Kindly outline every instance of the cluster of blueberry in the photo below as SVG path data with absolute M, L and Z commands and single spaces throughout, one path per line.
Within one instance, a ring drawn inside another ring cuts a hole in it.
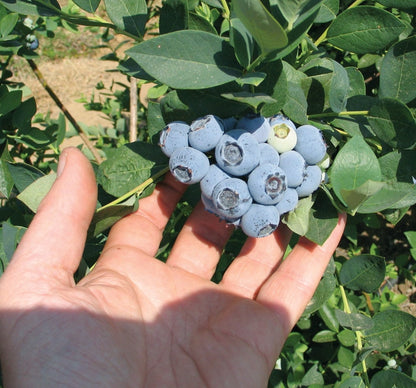
M 304 125 L 297 128 L 292 121 L 281 115 L 266 118 L 260 115 L 251 115 L 243 117 L 238 120 L 234 118 L 222 119 L 212 114 L 193 121 L 190 125 L 177 121 L 169 124 L 161 131 L 160 142 L 161 149 L 169 158 L 170 171 L 179 181 L 188 184 L 200 183 L 202 200 L 207 210 L 230 223 L 240 226 L 246 235 L 254 237 L 264 237 L 273 232 L 279 224 L 281 215 L 294 210 L 300 198 L 308 196 L 316 190 L 322 181 L 322 169 L 317 164 L 323 160 L 326 154 L 326 145 L 320 131 L 312 125 Z

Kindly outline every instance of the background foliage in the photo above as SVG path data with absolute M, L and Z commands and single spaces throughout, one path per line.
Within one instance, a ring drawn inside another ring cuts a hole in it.
M 99 199 L 82 261 L 76 277 L 84 276 L 94 264 L 106 239 L 108 228 L 120 218 L 137 208 L 140 198 L 150 193 L 156 182 L 167 170 L 167 160 L 157 145 L 159 131 L 171 120 L 191 121 L 205 114 L 215 114 L 221 117 L 240 116 L 252 111 L 268 116 L 281 112 L 299 125 L 309 123 L 319 127 L 326 138 L 331 165 L 327 181 L 315 196 L 302 199 L 297 209 L 283 221 L 295 232 L 292 245 L 300 234 L 322 244 L 336 224 L 338 210 L 349 214 L 345 238 L 322 279 L 318 289 L 290 337 L 270 377 L 269 387 L 333 386 L 338 387 L 416 387 L 416 310 L 403 311 L 403 302 L 409 302 L 406 295 L 397 293 L 397 285 L 406 284 L 410 290 L 415 285 L 416 225 L 414 219 L 416 160 L 416 69 L 415 0 L 202 0 L 166 0 L 157 4 L 140 0 L 77 0 L 64 4 L 55 0 L 0 0 L 0 191 L 2 195 L 0 246 L 0 273 L 4 270 L 41 200 L 53 182 L 58 156 L 68 137 L 81 136 L 85 144 L 81 147 L 94 165 L 99 189 Z M 44 80 L 36 65 L 38 58 L 33 42 L 57 39 L 62 28 L 75 33 L 80 25 L 99 30 L 103 43 L 122 35 L 123 55 L 112 50 L 107 58 L 115 61 L 115 69 L 125 75 L 128 86 L 122 91 L 109 91 L 99 104 L 84 98 L 86 108 L 103 112 L 112 124 L 109 128 L 81 128 Z M 18 58 L 27 61 L 63 112 L 57 119 L 37 112 L 36 102 L 24 84 L 12 81 L 11 63 Z M 198 187 L 190 187 L 168 224 L 158 255 L 159 260 L 165 259 L 181 226 L 200 196 Z M 226 246 L 213 281 L 218 281 L 243 244 L 245 237 L 237 230 Z M 130 92 L 151 82 L 148 105 L 134 109 L 138 98 L 130 98 Z M 128 122 L 137 119 L 145 121 L 134 142 L 131 138 Z

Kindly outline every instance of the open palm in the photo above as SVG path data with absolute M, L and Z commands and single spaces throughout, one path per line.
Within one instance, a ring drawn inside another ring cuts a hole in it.
M 282 257 L 290 238 L 290 231 L 283 226 L 270 236 L 260 239 L 248 239 L 239 255 L 228 269 L 219 285 L 210 282 L 224 246 L 233 229 L 206 212 L 201 205 L 197 206 L 182 230 L 166 264 L 155 259 L 165 225 L 185 189 L 169 175 L 159 184 L 152 195 L 142 200 L 138 211 L 118 222 L 112 229 L 103 252 L 94 269 L 76 285 L 72 276 L 78 266 L 84 247 L 86 234 L 96 203 L 96 186 L 92 169 L 82 154 L 77 149 L 67 149 L 61 157 L 59 177 L 37 213 L 0 282 L 0 357 L 6 387 L 96 387 L 266 387 L 269 375 L 286 338 L 310 299 L 342 234 L 346 219 L 341 215 L 337 227 L 322 247 L 302 239 L 283 262 Z

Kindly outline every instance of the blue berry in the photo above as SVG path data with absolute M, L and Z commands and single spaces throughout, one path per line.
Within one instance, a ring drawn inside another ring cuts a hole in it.
M 275 206 L 271 206 L 258 204 L 253 203 L 250 207 L 248 211 L 241 217 L 240 225 L 244 233 L 248 236 L 257 238 L 258 237 L 264 237 L 270 235 L 278 226 L 280 221 L 280 217 L 278 212 Z
M 229 131 L 236 128 L 236 125 L 238 120 L 234 117 L 229 117 L 221 120 L 223 125 L 224 131 Z
M 278 211 L 280 215 L 284 214 L 293 210 L 294 210 L 298 202 L 299 197 L 297 192 L 296 189 L 292 188 L 287 188 L 283 194 L 280 201 L 276 204 L 276 208 Z
M 305 173 L 306 165 L 305 161 L 301 154 L 295 151 L 291 150 L 280 155 L 279 167 L 285 171 L 287 179 L 287 183 L 289 187 L 295 187 L 299 186 L 302 182 L 304 178 Z
M 245 130 L 253 134 L 259 143 L 266 142 L 269 136 L 271 129 L 269 122 L 266 118 L 260 115 L 255 114 L 251 114 L 241 118 L 236 124 L 236 128 Z
M 287 186 L 287 182 L 285 172 L 277 166 L 272 164 L 267 163 L 258 166 L 252 171 L 248 177 L 247 185 L 254 201 L 260 204 L 269 205 L 276 204 L 281 198 Z
M 176 121 L 169 124 L 162 130 L 160 135 L 159 144 L 162 150 L 166 156 L 170 157 L 171 155 L 176 149 L 188 146 L 188 135 L 190 127 L 187 123 Z
M 296 128 L 293 122 L 281 115 L 276 115 L 269 119 L 270 124 L 272 129 L 268 138 L 267 142 L 271 145 L 280 153 L 286 152 L 292 150 L 295 146 L 297 142 L 297 135 L 295 130 Z
M 326 145 L 324 140 L 322 134 L 319 129 L 311 125 L 304 125 L 296 128 L 297 139 L 297 143 L 294 149 L 301 154 L 309 165 L 317 164 L 323 159 L 326 153 Z
M 231 177 L 227 174 L 215 164 L 211 164 L 209 168 L 208 172 L 200 182 L 201 192 L 208 198 L 212 198 L 212 194 L 213 190 L 217 183 L 225 179 Z
M 275 165 L 279 165 L 280 158 L 279 154 L 276 149 L 269 144 L 267 143 L 260 143 L 259 146 L 260 153 L 260 157 L 259 164 L 270 163 Z
M 215 208 L 218 215 L 226 219 L 235 219 L 241 217 L 249 208 L 252 202 L 252 198 L 249 192 L 246 182 L 238 178 L 228 178 L 221 181 L 213 188 L 212 200 Z
M 36 36 L 32 34 L 30 34 L 25 37 L 26 42 L 26 47 L 32 50 L 36 50 L 39 46 L 39 42 Z
M 299 197 L 305 197 L 311 194 L 317 190 L 322 180 L 322 172 L 320 168 L 316 165 L 307 166 L 305 176 L 303 182 L 296 189 Z
M 258 165 L 260 157 L 259 145 L 255 137 L 247 131 L 235 129 L 225 133 L 222 137 L 215 148 L 215 156 L 217 163 L 223 170 L 232 175 L 237 176 L 242 176 L 247 174 L 253 170 Z
M 208 115 L 192 122 L 190 126 L 189 139 L 189 145 L 203 152 L 207 152 L 215 148 L 216 145 L 224 132 L 222 121 L 213 115 Z
M 186 184 L 193 184 L 198 182 L 205 176 L 209 169 L 209 160 L 207 156 L 200 151 L 190 147 L 183 147 L 175 150 L 172 154 L 169 160 L 169 167 L 171 172 L 175 177 L 179 181 Z

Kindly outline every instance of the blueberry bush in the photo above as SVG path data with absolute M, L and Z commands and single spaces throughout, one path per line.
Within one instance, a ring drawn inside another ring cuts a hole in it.
M 415 216 L 416 190 L 416 67 L 415 0 L 170 0 L 155 3 L 142 0 L 74 0 L 68 4 L 55 0 L 0 0 L 0 190 L 1 194 L 0 273 L 4 270 L 39 204 L 55 178 L 56 162 L 67 137 L 82 136 L 84 151 L 95 168 L 99 193 L 96 212 L 91 224 L 83 259 L 75 277 L 80 278 L 94 266 L 112 224 L 138 207 L 141 200 L 168 171 L 191 184 L 167 226 L 157 257 L 164 261 L 184 221 L 201 197 L 208 210 L 221 209 L 220 217 L 239 225 L 225 248 L 213 280 L 217 283 L 248 235 L 261 237 L 283 221 L 294 233 L 291 245 L 302 235 L 321 245 L 334 228 L 339 210 L 349 215 L 345 235 L 313 298 L 288 339 L 269 380 L 269 387 L 416 387 L 416 311 L 405 311 L 403 304 L 411 305 L 412 295 L 398 294 L 396 285 L 407 284 L 410 290 L 416 283 L 416 227 Z M 63 112 L 57 119 L 40 113 L 26 86 L 12 79 L 11 63 L 17 56 L 28 62 L 42 83 L 36 64 L 39 42 L 54 38 L 56 29 L 77 30 L 81 25 L 101 30 L 104 39 L 120 35 L 126 48 L 122 54 L 110 53 L 116 69 L 136 88 L 151 83 L 148 103 L 138 111 L 129 108 L 138 102 L 127 93 L 112 94 L 100 105 L 86 104 L 87 108 L 101 110 L 111 118 L 112 129 L 90 130 L 79 126 L 52 90 L 48 91 Z M 130 118 L 145 121 L 136 141 L 130 141 L 122 110 L 130 112 Z M 247 201 L 238 202 L 230 193 L 238 191 Z M 269 126 L 265 136 L 261 133 L 264 122 Z

